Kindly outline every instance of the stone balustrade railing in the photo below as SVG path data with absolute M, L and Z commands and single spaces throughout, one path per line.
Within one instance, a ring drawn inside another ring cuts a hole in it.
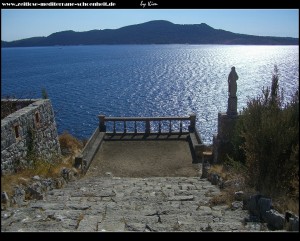
M 196 115 L 192 114 L 190 116 L 184 117 L 107 117 L 103 115 L 99 115 L 99 128 L 100 132 L 123 133 L 146 133 L 144 134 L 157 133 L 159 134 L 164 133 L 170 133 L 168 134 L 191 132 L 189 133 L 195 132 Z M 189 121 L 188 131 L 183 130 L 183 121 Z M 123 123 L 122 131 L 117 131 L 116 125 Z M 107 125 L 108 122 L 112 122 L 112 131 L 108 130 Z M 138 124 L 142 124 L 144 127 L 142 131 L 138 130 Z M 176 121 L 179 128 L 173 129 L 174 125 L 171 125 Z M 154 126 L 154 122 L 158 122 L 157 128 L 150 128 Z M 164 128 L 167 122 L 167 127 L 168 131 L 164 131 L 163 126 Z M 130 129 L 128 126 L 129 123 L 133 124 Z

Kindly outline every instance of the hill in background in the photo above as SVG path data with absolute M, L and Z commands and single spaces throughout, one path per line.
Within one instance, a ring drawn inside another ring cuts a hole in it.
M 233 33 L 225 30 L 215 29 L 204 23 L 198 24 L 174 24 L 170 22 L 162 20 L 156 20 L 140 24 L 132 25 L 116 29 L 93 30 L 84 32 L 65 31 L 54 33 L 46 37 L 35 37 L 9 42 L 1 41 L 1 47 L 22 47 L 66 45 L 90 45 L 113 44 L 217 44 L 240 45 L 299 45 L 299 38 L 283 37 L 259 36 Z

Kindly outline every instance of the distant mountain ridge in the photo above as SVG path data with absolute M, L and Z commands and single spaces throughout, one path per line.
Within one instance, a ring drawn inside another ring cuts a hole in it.
M 235 33 L 219 29 L 215 29 L 204 23 L 198 24 L 174 24 L 168 21 L 160 20 L 155 20 L 139 24 L 126 26 L 116 29 L 93 30 L 82 32 L 76 32 L 71 30 L 54 33 L 46 37 L 36 37 L 7 42 L 8 41 L 1 41 L 1 47 L 24 47 L 66 45 L 90 45 L 113 44 L 216 44 L 239 45 L 299 45 L 299 38 L 263 36 L 258 36 Z

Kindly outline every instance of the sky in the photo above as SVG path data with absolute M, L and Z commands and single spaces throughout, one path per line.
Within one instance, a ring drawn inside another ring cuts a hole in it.
M 176 24 L 196 24 L 205 23 L 216 29 L 221 29 L 237 33 L 264 36 L 293 37 L 299 38 L 299 9 L 195 9 L 1 9 L 1 40 L 6 41 L 10 41 L 33 37 L 48 36 L 53 33 L 68 30 L 73 30 L 77 32 L 87 31 L 97 29 L 115 29 L 130 25 L 142 23 L 153 20 L 166 20 Z

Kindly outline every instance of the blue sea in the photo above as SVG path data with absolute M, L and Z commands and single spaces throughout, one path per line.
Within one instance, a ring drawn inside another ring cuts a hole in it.
M 210 45 L 100 45 L 96 46 L 68 46 L 15 48 L 1 48 L 1 97 L 12 96 L 19 98 L 42 98 L 42 88 L 45 88 L 52 102 L 55 113 L 59 134 L 67 131 L 79 138 L 89 138 L 98 125 L 98 115 L 103 114 L 107 116 L 187 116 L 194 112 L 197 117 L 196 125 L 204 143 L 211 144 L 213 136 L 217 131 L 217 124 L 218 112 L 226 112 L 227 108 L 228 89 L 227 78 L 232 66 L 235 66 L 239 78 L 237 82 L 238 112 L 245 108 L 248 100 L 261 94 L 263 87 L 270 86 L 275 64 L 278 68 L 280 76 L 279 85 L 284 91 L 285 102 L 290 101 L 293 94 L 299 87 L 299 46 L 272 46 Z

